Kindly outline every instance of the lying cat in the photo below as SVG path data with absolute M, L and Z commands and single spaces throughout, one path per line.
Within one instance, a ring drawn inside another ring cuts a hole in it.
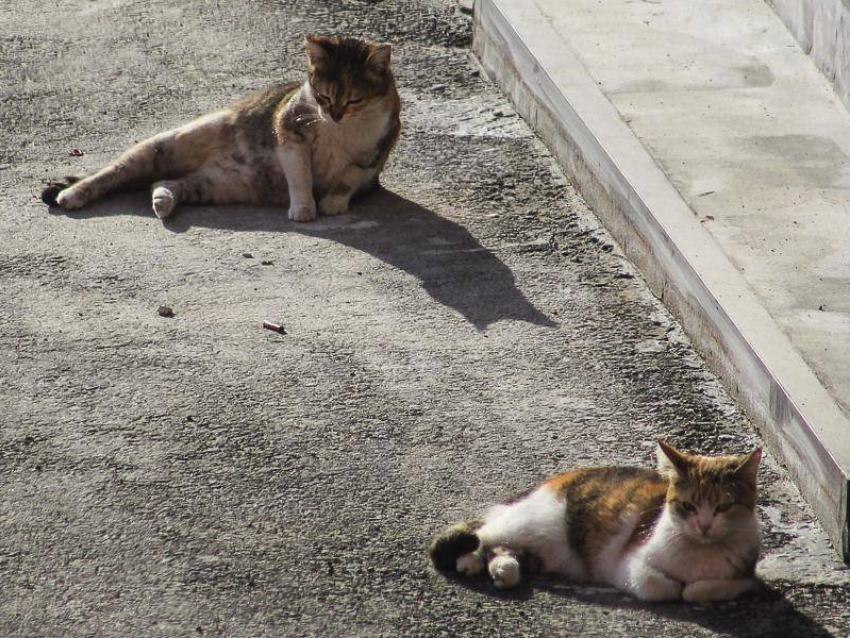
M 457 524 L 436 537 L 430 545 L 431 560 L 438 569 L 473 576 L 486 569 L 497 587 L 508 588 L 519 584 L 523 574 L 538 571 L 562 574 L 578 581 L 609 584 L 646 601 L 684 600 L 694 602 L 728 600 L 758 586 L 753 573 L 760 547 L 759 528 L 755 512 L 757 471 L 761 456 L 760 448 L 744 456 L 708 457 L 683 453 L 660 441 L 658 470 L 618 467 L 581 469 L 554 477 L 523 496 L 489 510 L 481 520 Z
M 248 96 L 230 107 L 139 143 L 114 162 L 85 179 L 49 184 L 42 194 L 43 202 L 73 211 L 111 191 L 151 187 L 153 211 L 160 219 L 172 214 L 179 203 L 250 203 L 288 206 L 289 219 L 305 222 L 315 219 L 318 211 L 327 216 L 345 213 L 353 195 L 375 188 L 379 175 L 400 133 L 400 104 L 391 68 L 390 45 L 349 38 L 310 37 L 306 39 L 309 78 L 302 84 L 279 85 Z

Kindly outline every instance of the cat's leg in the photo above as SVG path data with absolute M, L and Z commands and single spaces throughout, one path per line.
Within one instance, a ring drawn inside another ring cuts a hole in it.
M 221 147 L 226 146 L 229 129 L 223 114 L 213 114 L 176 129 L 159 134 L 135 145 L 116 160 L 92 175 L 77 181 L 57 194 L 55 198 L 56 204 L 66 210 L 74 210 L 82 207 L 110 192 L 126 188 L 143 187 L 166 175 L 177 175 L 193 171 Z
M 376 170 L 372 168 L 362 168 L 356 165 L 352 165 L 347 169 L 320 200 L 318 205 L 319 211 L 322 215 L 333 216 L 347 213 L 352 196 L 361 188 L 375 179 Z
M 146 157 L 148 149 L 147 144 L 143 143 L 134 147 L 124 154 L 117 160 L 88 177 L 81 179 L 59 192 L 54 202 L 64 210 L 75 210 L 83 207 L 111 191 L 117 190 L 122 186 L 132 183 L 144 175 L 147 164 Z
M 739 596 L 744 593 L 758 588 L 759 584 L 755 578 L 741 578 L 739 579 L 716 579 L 695 581 L 685 586 L 682 593 L 682 597 L 685 601 L 694 603 L 713 602 L 730 600 Z
M 643 601 L 652 602 L 679 600 L 682 596 L 682 583 L 672 579 L 650 565 L 640 557 L 626 557 L 623 561 L 613 584 L 622 590 L 633 595 Z
M 312 185 L 311 152 L 308 144 L 291 139 L 286 141 L 278 153 L 278 158 L 286 178 L 289 194 L 289 206 L 288 217 L 294 221 L 305 222 L 314 220 L 317 215 L 316 206 L 312 191 Z
M 177 179 L 157 181 L 151 187 L 152 207 L 158 218 L 165 218 L 174 213 L 179 203 L 206 204 L 247 203 L 257 201 L 257 196 L 250 170 L 243 165 L 236 165 L 224 158 L 215 161 L 194 172 Z

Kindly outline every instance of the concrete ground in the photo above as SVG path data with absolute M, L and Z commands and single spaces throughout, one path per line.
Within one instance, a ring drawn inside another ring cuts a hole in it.
M 275 3 L 68 1 L 58 15 L 52 3 L 0 1 L 0 291 L 0 636 L 817 636 L 850 632 L 848 576 L 780 466 L 766 459 L 760 503 L 767 552 L 759 570 L 771 589 L 759 597 L 718 606 L 642 605 L 612 591 L 547 580 L 507 596 L 482 583 L 453 582 L 431 570 L 424 548 L 432 532 L 569 465 L 650 462 L 655 437 L 705 452 L 742 451 L 758 442 L 750 427 L 563 177 L 545 150 L 469 56 L 470 19 L 449 5 L 425 1 Z M 301 37 L 309 32 L 342 32 L 391 40 L 404 101 L 405 134 L 384 175 L 386 189 L 340 219 L 295 226 L 276 210 L 198 207 L 184 210 L 165 225 L 154 218 L 143 195 L 116 197 L 74 215 L 49 214 L 37 197 L 44 178 L 95 168 L 137 139 L 227 103 L 247 90 L 302 72 Z M 286 336 L 261 330 L 264 318 L 283 322 Z M 174 318 L 158 317 L 160 304 L 174 308 Z

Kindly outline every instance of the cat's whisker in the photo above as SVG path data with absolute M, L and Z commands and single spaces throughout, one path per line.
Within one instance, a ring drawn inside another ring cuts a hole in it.
M 312 126 L 320 122 L 327 121 L 321 114 L 315 113 L 305 115 L 301 115 L 295 118 L 295 122 L 305 127 Z

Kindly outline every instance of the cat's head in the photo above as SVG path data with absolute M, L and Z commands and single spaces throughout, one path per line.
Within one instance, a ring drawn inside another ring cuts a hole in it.
M 377 43 L 351 38 L 309 36 L 306 40 L 309 82 L 318 104 L 324 115 L 336 122 L 346 118 L 355 117 L 387 94 L 392 85 L 391 46 L 386 43 Z
M 752 524 L 756 505 L 758 468 L 761 457 L 761 448 L 757 448 L 748 454 L 739 456 L 703 456 L 684 453 L 659 440 L 659 469 L 669 477 L 670 481 L 666 502 L 672 521 L 685 536 L 702 543 L 720 542 L 731 533 Z

